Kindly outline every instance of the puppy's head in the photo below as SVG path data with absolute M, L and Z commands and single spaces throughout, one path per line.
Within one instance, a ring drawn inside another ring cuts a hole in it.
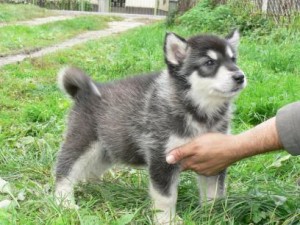
M 225 39 L 216 36 L 208 35 L 200 35 L 192 37 L 186 40 L 183 38 L 173 33 L 167 33 L 164 47 L 166 64 L 168 65 L 169 73 L 175 78 L 185 82 L 190 95 L 194 97 L 206 95 L 215 98 L 232 98 L 242 90 L 246 85 L 246 79 L 244 74 L 236 64 L 237 58 L 237 50 L 240 36 L 238 31 L 235 31 Z

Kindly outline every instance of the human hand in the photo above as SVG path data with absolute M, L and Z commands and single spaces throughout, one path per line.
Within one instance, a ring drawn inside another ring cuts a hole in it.
M 167 155 L 166 160 L 169 164 L 174 164 L 179 162 L 184 170 L 193 170 L 199 174 L 209 176 L 217 174 L 226 168 L 233 163 L 240 159 L 239 152 L 238 142 L 235 136 L 231 135 L 227 135 L 218 133 L 209 133 L 201 136 L 195 139 L 189 143 L 173 150 Z
M 208 176 L 217 174 L 233 163 L 241 159 L 248 157 L 281 149 L 283 146 L 279 136 L 276 124 L 276 118 L 274 117 L 238 135 L 229 135 L 218 133 L 208 133 L 196 138 L 191 142 L 172 151 L 167 155 L 166 160 L 169 164 L 173 164 L 179 162 L 182 166 L 183 169 L 190 169 L 195 171 L 200 174 Z

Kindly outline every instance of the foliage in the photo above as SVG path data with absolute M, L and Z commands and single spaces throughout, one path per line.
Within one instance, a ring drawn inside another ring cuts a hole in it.
M 166 18 L 166 26 L 169 27 L 173 25 L 176 19 L 176 17 L 178 13 L 178 12 L 177 10 L 174 10 L 170 12 L 169 10 L 167 17 Z
M 48 9 L 65 10 L 72 10 L 89 11 L 93 11 L 93 6 L 92 1 L 88 0 L 55 0 L 57 1 L 45 0 L 41 1 L 29 0 L 32 4 L 36 4 L 40 6 L 40 7 L 44 7 Z M 95 4 L 94 2 L 94 6 L 98 6 Z
M 32 5 L 19 5 L 17 6 L 13 4 L 2 4 L 4 3 L 0 4 L 0 23 L 3 22 L 11 22 L 23 20 L 27 20 L 32 19 L 38 17 L 44 17 L 52 15 L 55 15 L 55 13 L 39 7 Z
M 199 1 L 200 0 L 179 0 L 177 4 L 178 4 L 178 12 L 183 13 L 195 6 Z
M 178 19 L 181 24 L 187 26 L 191 29 L 196 30 L 203 32 L 217 32 L 222 33 L 226 32 L 231 29 L 235 28 L 239 28 L 240 32 L 251 32 L 254 30 L 262 28 L 268 30 L 270 29 L 271 21 L 266 19 L 259 13 L 251 10 L 254 9 L 248 4 L 248 1 L 244 2 L 234 0 L 229 2 L 231 3 L 224 5 L 220 5 L 214 6 L 211 2 L 211 0 L 202 0 L 198 5 L 182 16 Z

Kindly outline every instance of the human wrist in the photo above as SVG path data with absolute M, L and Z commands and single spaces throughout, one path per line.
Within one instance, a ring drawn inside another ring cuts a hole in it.
M 240 159 L 276 150 L 282 148 L 282 144 L 281 144 L 276 126 L 276 122 L 274 117 L 262 123 L 247 131 L 235 136 L 237 140 L 238 145 L 240 149 L 238 152 Z
M 233 162 L 239 161 L 240 160 L 246 157 L 247 157 L 244 150 L 245 149 L 245 145 L 246 143 L 241 139 L 240 135 L 230 135 L 229 138 L 230 138 L 230 142 L 229 146 L 231 146 L 229 151 L 228 154 L 230 154 L 231 160 Z

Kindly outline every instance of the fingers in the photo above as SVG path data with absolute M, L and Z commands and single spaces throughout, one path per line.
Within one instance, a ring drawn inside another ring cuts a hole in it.
M 189 170 L 191 170 L 199 174 L 199 175 L 210 176 L 216 175 L 220 172 L 227 168 L 228 165 L 227 164 L 223 162 L 207 161 L 195 161 L 195 157 L 191 157 L 189 158 L 183 159 L 180 163 L 182 171 Z
M 195 149 L 188 144 L 183 146 L 182 146 L 173 150 L 167 155 L 166 159 L 167 163 L 172 164 L 174 164 L 181 160 L 194 154 L 193 151 L 193 149 Z
M 198 168 L 195 170 L 194 171 L 200 175 L 209 176 L 213 176 L 218 174 L 226 168 L 214 168 L 208 167 L 210 168 Z

